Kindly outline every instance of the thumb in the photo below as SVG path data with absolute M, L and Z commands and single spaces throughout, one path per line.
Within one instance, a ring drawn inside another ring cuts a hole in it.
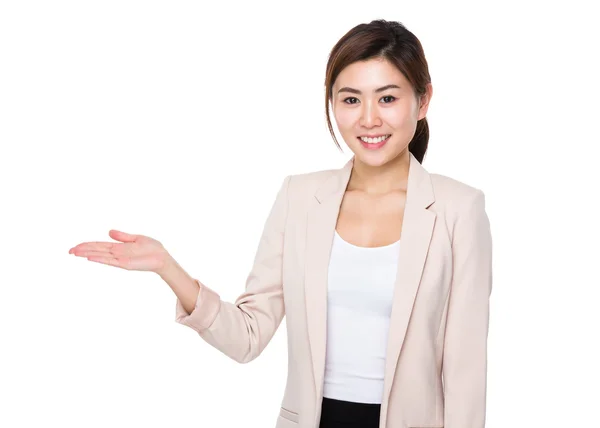
M 109 232 L 109 236 L 114 239 L 118 241 L 125 242 L 135 242 L 135 241 L 138 237 L 139 236 L 133 234 L 129 234 L 124 232 L 112 229 Z

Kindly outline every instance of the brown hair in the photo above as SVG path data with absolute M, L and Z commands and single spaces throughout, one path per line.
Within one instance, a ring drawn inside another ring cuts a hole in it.
M 419 97 L 426 93 L 426 87 L 431 81 L 422 45 L 415 35 L 398 22 L 379 19 L 366 24 L 359 24 L 346 33 L 336 44 L 330 52 L 326 68 L 325 87 L 325 101 L 326 119 L 329 130 L 337 147 L 342 150 L 334 134 L 329 113 L 329 104 L 332 100 L 332 88 L 335 81 L 342 70 L 349 65 L 358 61 L 364 61 L 376 58 L 383 58 L 398 68 L 412 86 L 415 96 Z M 428 148 L 429 132 L 427 118 L 418 121 L 415 133 L 409 145 L 409 150 L 421 164 Z

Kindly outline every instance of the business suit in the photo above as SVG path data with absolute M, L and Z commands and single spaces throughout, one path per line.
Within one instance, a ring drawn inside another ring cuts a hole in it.
M 380 428 L 484 428 L 485 422 L 488 320 L 492 277 L 492 240 L 483 191 L 445 176 L 430 173 L 410 154 L 409 176 L 387 350 Z M 236 361 L 246 363 L 257 357 L 268 344 L 285 315 L 288 341 L 288 376 L 276 428 L 318 428 L 323 392 L 326 340 L 328 262 L 341 202 L 351 174 L 354 157 L 341 168 L 289 176 L 284 179 L 266 222 L 244 292 L 232 303 L 221 301 L 217 292 L 202 284 L 193 312 L 189 315 L 177 299 L 176 321 L 193 329 L 208 343 Z

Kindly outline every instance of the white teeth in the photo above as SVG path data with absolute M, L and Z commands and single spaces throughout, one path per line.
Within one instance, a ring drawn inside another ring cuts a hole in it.
M 387 135 L 375 138 L 359 137 L 362 141 L 370 144 L 374 144 L 379 143 L 389 137 L 392 134 L 388 134 L 390 135 Z

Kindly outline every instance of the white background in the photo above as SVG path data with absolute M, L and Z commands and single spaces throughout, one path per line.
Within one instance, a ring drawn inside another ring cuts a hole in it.
M 598 129 L 598 31 L 591 1 L 414 2 L 382 1 L 298 3 L 275 2 L 41 1 L 0 2 L 0 172 L 1 176 L 0 427 L 274 427 L 285 386 L 287 364 L 285 320 L 261 357 L 247 365 L 238 364 L 204 342 L 194 331 L 175 322 L 175 295 L 156 274 L 122 270 L 67 254 L 70 247 L 85 241 L 110 241 L 109 229 L 148 235 L 161 241 L 189 273 L 218 291 L 224 300 L 233 301 L 243 291 L 264 222 L 282 179 L 289 174 L 341 167 L 352 154 L 339 152 L 328 134 L 324 120 L 323 82 L 327 55 L 337 40 L 353 26 L 378 18 L 402 21 L 423 43 L 435 90 L 428 115 L 432 137 L 424 165 L 429 172 L 447 175 L 484 190 L 494 241 L 494 282 L 489 339 L 488 428 L 599 426 L 599 308 Z

